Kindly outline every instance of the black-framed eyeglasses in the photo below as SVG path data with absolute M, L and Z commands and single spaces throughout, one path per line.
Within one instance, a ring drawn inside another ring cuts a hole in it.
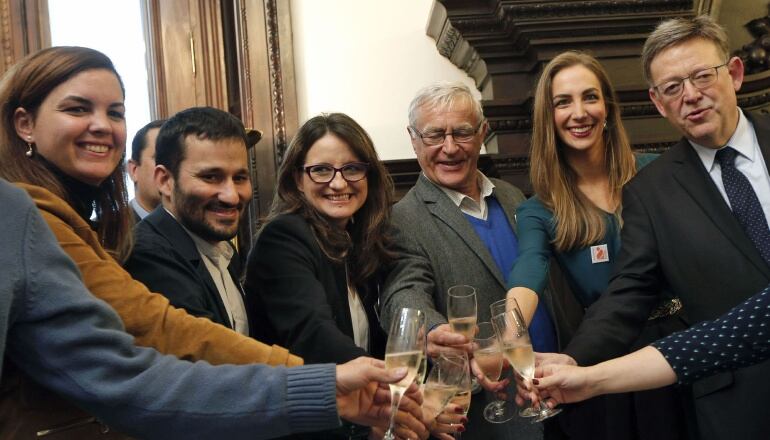
M 684 88 L 684 81 L 689 80 L 691 84 L 699 90 L 710 86 L 715 83 L 718 77 L 718 68 L 728 65 L 729 61 L 725 63 L 715 66 L 694 71 L 687 77 L 670 80 L 654 86 L 653 87 L 659 95 L 667 99 L 675 99 L 682 95 Z
M 451 135 L 455 143 L 466 143 L 472 141 L 474 137 L 479 131 L 485 121 L 481 121 L 475 129 L 469 128 L 454 129 L 452 132 L 439 131 L 423 133 L 413 126 L 409 127 L 412 132 L 421 138 L 423 143 L 427 146 L 439 146 L 444 144 L 447 136 Z
M 369 169 L 369 164 L 364 162 L 350 162 L 337 169 L 329 164 L 317 164 L 301 167 L 311 180 L 316 183 L 328 183 L 334 180 L 338 171 L 342 175 L 343 179 L 350 183 L 360 181 L 366 177 Z

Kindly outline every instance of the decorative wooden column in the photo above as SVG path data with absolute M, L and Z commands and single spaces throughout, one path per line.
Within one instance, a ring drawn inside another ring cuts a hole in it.
M 238 94 L 232 97 L 233 113 L 238 113 L 246 125 L 260 129 L 263 133 L 262 140 L 250 151 L 250 167 L 252 172 L 253 198 L 249 208 L 249 219 L 242 232 L 242 242 L 250 244 L 259 226 L 259 221 L 267 214 L 274 195 L 277 169 L 283 158 L 289 143 L 298 128 L 298 115 L 294 73 L 293 49 L 291 27 L 290 2 L 281 0 L 233 0 L 229 3 L 233 19 L 233 40 L 227 43 L 229 47 L 235 48 L 229 83 L 237 80 Z

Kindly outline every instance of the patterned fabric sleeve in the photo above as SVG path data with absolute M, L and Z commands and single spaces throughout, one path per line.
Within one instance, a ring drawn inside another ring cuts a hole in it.
M 675 333 L 652 344 L 656 348 L 662 353 L 677 375 L 680 383 L 687 384 L 704 377 L 725 371 L 733 370 L 753 365 L 770 357 L 770 285 L 762 291 L 732 309 L 725 315 L 713 321 L 702 322 L 684 331 Z

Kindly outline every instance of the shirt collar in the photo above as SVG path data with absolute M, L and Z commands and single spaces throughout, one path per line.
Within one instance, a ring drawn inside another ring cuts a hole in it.
M 757 142 L 755 131 L 741 109 L 739 107 L 739 120 L 735 131 L 732 136 L 725 145 L 734 149 L 740 154 L 745 157 L 750 161 L 753 162 L 755 158 L 755 150 L 754 146 Z M 698 155 L 705 167 L 709 172 L 713 169 L 715 162 L 715 155 L 722 147 L 718 149 L 709 148 L 688 140 Z
M 479 204 L 470 197 L 460 192 L 443 186 L 431 181 L 433 183 L 444 192 L 457 207 L 460 207 L 464 201 L 472 202 L 476 205 Z M 477 183 L 479 186 L 480 192 L 480 196 L 482 200 L 491 195 L 495 187 L 494 183 L 480 171 L 477 170 Z
M 218 264 L 220 258 L 224 258 L 226 264 L 228 266 L 235 252 L 227 241 L 222 241 L 212 244 L 202 238 L 185 227 L 169 210 L 164 207 L 167 213 L 173 217 L 191 238 L 199 252 L 217 264 Z
M 140 218 L 140 219 L 144 219 L 149 213 L 149 211 L 145 210 L 141 205 L 136 198 L 132 198 L 129 203 L 134 210 Z

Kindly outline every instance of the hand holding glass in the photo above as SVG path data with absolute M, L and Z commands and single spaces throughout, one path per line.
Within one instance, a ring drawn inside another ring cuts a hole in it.
M 500 378 L 502 370 L 503 358 L 497 338 L 492 324 L 488 322 L 483 322 L 478 324 L 478 332 L 474 338 L 473 347 L 473 354 L 477 365 L 487 379 L 493 382 L 497 382 Z M 513 415 L 510 410 L 506 410 L 506 401 L 501 400 L 497 400 L 487 405 L 484 410 L 484 416 L 486 420 L 492 423 L 503 423 L 511 419 Z
M 432 368 L 425 383 L 423 395 L 423 419 L 425 422 L 432 421 L 443 411 L 449 400 L 453 398 L 458 391 L 460 385 L 464 379 L 465 371 L 465 366 L 460 357 L 440 355 L 439 357 L 434 359 Z
M 535 363 L 534 354 L 526 323 L 523 318 L 521 312 L 513 299 L 509 299 L 508 310 L 501 314 L 493 316 L 492 320 L 504 356 L 525 380 L 531 382 L 534 378 Z M 550 409 L 541 402 L 535 409 L 537 413 L 532 422 L 540 422 L 559 413 L 562 409 Z

